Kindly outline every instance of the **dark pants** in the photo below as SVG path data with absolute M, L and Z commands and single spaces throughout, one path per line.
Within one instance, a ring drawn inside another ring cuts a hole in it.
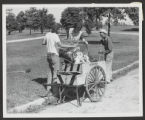
M 47 84 L 51 84 L 54 83 L 54 79 L 57 78 L 57 73 L 59 69 L 59 63 L 60 65 L 59 56 L 53 53 L 48 53 L 47 55 L 47 59 L 49 66 L 50 72 L 49 70 L 48 75 Z M 51 88 L 49 87 L 47 87 L 47 90 Z

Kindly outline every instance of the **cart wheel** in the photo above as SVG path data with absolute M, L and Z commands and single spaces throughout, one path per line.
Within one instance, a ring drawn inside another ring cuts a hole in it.
M 100 66 L 96 66 L 92 68 L 89 72 L 86 77 L 86 91 L 89 98 L 91 102 L 95 102 L 100 101 L 100 100 L 104 94 L 105 93 L 106 81 L 106 76 L 104 71 L 102 67 Z

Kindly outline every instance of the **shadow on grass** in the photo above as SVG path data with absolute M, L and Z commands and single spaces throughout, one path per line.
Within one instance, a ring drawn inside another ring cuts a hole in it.
M 36 78 L 31 81 L 34 81 L 38 83 L 43 85 L 47 83 L 47 78 Z
M 132 28 L 128 29 L 124 29 L 120 31 L 139 31 L 139 28 Z

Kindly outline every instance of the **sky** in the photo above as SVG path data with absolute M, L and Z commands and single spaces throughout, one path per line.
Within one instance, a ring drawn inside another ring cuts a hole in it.
M 61 14 L 64 10 L 64 9 L 68 7 L 69 6 L 65 4 L 63 5 L 49 5 L 51 4 L 47 5 L 43 4 L 39 5 L 41 4 L 37 5 L 30 4 L 26 5 L 20 5 L 16 4 L 18 5 L 7 5 L 6 8 L 8 9 L 12 9 L 12 11 L 16 16 L 20 11 L 24 11 L 27 10 L 31 7 L 37 7 L 35 8 L 40 9 L 44 8 L 48 9 L 48 13 L 50 13 L 54 15 L 55 19 L 56 22 L 60 22 Z M 133 24 L 131 20 L 127 17 L 126 20 L 121 20 L 121 22 L 131 25 Z M 103 22 L 105 22 L 106 19 L 105 18 Z

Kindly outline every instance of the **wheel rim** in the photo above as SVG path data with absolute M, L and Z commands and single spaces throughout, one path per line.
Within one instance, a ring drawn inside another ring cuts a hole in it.
M 86 78 L 86 91 L 90 100 L 94 102 L 99 101 L 101 99 L 105 92 L 106 80 L 105 72 L 104 72 L 103 68 L 99 66 L 96 66 L 92 68 L 88 74 Z

